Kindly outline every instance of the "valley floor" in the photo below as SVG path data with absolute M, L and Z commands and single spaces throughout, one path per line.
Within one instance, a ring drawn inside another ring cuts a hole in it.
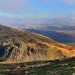
M 33 62 L 21 63 L 15 63 L 17 64 L 9 63 L 0 63 L 0 72 L 1 74 L 0 75 L 75 75 L 75 57 L 71 58 L 61 60 L 47 61 L 37 61 Z

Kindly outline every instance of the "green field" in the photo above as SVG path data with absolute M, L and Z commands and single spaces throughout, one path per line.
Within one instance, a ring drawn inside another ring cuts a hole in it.
M 66 45 L 71 46 L 75 46 L 75 43 L 63 43 Z
M 22 71 L 21 74 L 22 75 L 73 75 L 75 72 L 75 58 L 70 58 L 70 59 L 58 61 L 51 61 L 53 62 L 49 61 L 45 62 L 46 61 L 42 61 L 32 62 L 26 63 L 12 64 L 0 64 L 0 71 L 5 70 L 3 69 L 8 69 L 12 70 L 18 67 L 19 66 L 21 66 L 21 68 L 25 67 L 22 65 L 29 65 L 27 66 L 35 65 L 35 67 L 31 67 L 29 68 L 28 73 L 29 74 L 26 74 L 26 71 Z M 38 65 L 46 64 L 49 63 L 48 65 L 40 66 L 41 67 L 36 67 Z M 0 74 L 1 75 L 17 75 L 15 74 Z M 20 70 L 20 69 L 19 68 L 19 70 Z M 16 72 L 17 72 L 17 71 L 16 70 Z M 19 71 L 18 70 L 18 72 L 19 72 Z

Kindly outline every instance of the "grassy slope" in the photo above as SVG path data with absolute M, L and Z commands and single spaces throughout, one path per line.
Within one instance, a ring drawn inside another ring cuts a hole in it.
M 58 61 L 48 61 L 44 62 L 46 61 L 42 61 L 30 62 L 26 63 L 12 64 L 2 64 L 1 62 L 0 67 L 0 71 L 3 70 L 7 70 L 5 69 L 11 70 L 15 69 L 20 66 L 21 66 L 21 68 L 25 67 L 20 65 L 28 65 L 29 66 L 34 65 L 36 66 L 32 68 L 28 68 L 31 70 L 28 70 L 28 74 L 31 75 L 73 75 L 71 74 L 75 73 L 75 58 L 71 58 L 69 59 Z M 43 66 L 39 67 L 35 67 L 40 64 L 40 65 L 45 64 L 48 63 L 48 65 Z M 23 75 L 25 75 L 25 71 L 24 71 L 20 73 Z M 20 69 L 19 68 L 19 70 L 20 70 Z M 17 72 L 17 71 L 16 70 L 16 72 Z M 19 71 L 18 70 L 18 72 L 19 72 Z M 5 75 L 6 75 L 6 74 L 5 73 Z
M 75 57 L 74 59 L 66 61 L 54 63 L 55 64 L 51 64 L 51 66 L 47 65 L 49 66 L 37 68 L 33 68 L 31 71 L 31 75 L 34 75 L 32 74 L 37 75 L 42 75 L 40 74 L 47 75 L 71 75 L 75 73 Z
M 59 59 L 72 56 L 75 55 L 71 53 L 71 51 L 66 48 L 65 49 L 66 45 L 64 45 L 53 40 L 49 38 L 42 35 L 37 34 L 28 32 L 26 31 L 14 29 L 8 27 L 2 26 L 0 26 L 0 40 L 1 44 L 0 47 L 1 45 L 0 49 L 2 47 L 5 49 L 6 47 L 5 54 L 4 53 L 3 57 L 8 59 L 7 60 L 9 63 L 10 61 L 13 62 L 25 62 L 25 60 L 28 61 L 43 60 L 48 60 Z M 19 48 L 17 45 L 17 44 L 21 46 Z M 2 51 L 1 52 L 4 50 L 2 49 L 1 49 Z M 28 49 L 29 47 L 29 51 Z

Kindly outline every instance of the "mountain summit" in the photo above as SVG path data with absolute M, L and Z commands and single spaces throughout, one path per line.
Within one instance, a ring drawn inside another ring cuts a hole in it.
M 32 61 L 45 60 L 51 60 L 65 58 L 73 56 L 72 52 L 69 50 L 68 50 L 67 46 L 57 42 L 49 38 L 42 35 L 37 34 L 25 31 L 26 30 L 21 30 L 15 29 L 8 27 L 0 25 L 0 59 L 1 57 L 2 61 L 9 62 L 14 62 L 12 63 L 16 62 L 14 63 L 19 62 L 28 62 Z

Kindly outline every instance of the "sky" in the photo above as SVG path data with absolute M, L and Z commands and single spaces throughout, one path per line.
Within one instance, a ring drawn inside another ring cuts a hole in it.
M 75 14 L 75 0 L 0 0 L 0 16 L 16 17 L 20 17 L 23 18 L 21 17 L 25 18 L 23 17 L 36 18 L 47 18 L 62 17 L 66 17 L 73 16 L 74 18 Z

